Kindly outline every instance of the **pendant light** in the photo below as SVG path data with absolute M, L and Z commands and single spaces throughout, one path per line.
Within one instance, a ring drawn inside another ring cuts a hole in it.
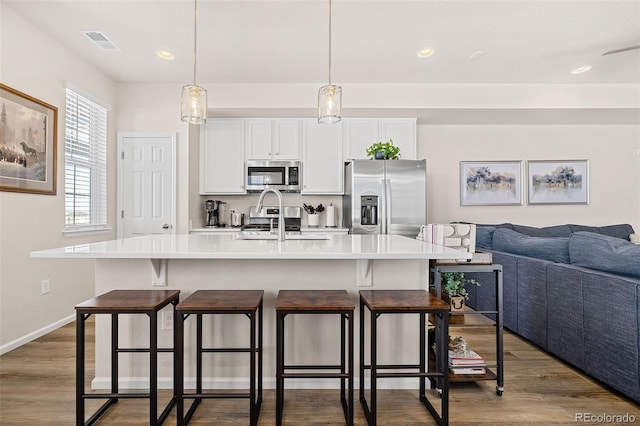
M 318 123 L 325 124 L 329 124 L 339 122 L 341 119 L 341 103 L 342 87 L 331 84 L 331 4 L 331 0 L 329 0 L 329 70 L 328 74 L 329 80 L 329 84 L 321 87 L 318 92 Z
M 193 72 L 193 85 L 184 85 L 182 89 L 181 106 L 181 121 L 193 124 L 201 124 L 206 122 L 207 106 L 207 90 L 197 85 L 196 84 L 197 47 L 197 0 L 194 0 L 194 49 Z

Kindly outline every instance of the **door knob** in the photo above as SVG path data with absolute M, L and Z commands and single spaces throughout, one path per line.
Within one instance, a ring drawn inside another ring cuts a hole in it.
M 169 224 L 165 224 L 161 227 L 164 229 L 169 229 L 170 227 L 170 225 Z

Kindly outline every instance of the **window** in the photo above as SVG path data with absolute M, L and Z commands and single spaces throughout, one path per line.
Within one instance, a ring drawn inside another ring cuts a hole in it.
M 66 89 L 65 150 L 65 230 L 70 231 L 106 228 L 107 224 L 106 191 L 106 151 L 107 109 L 72 90 Z

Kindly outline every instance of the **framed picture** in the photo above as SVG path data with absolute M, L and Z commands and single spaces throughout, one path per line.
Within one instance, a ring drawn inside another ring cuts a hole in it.
M 461 161 L 460 166 L 460 206 L 485 205 L 523 205 L 523 200 L 522 190 L 523 186 L 523 161 Z
M 0 190 L 5 191 L 56 195 L 56 160 L 57 138 L 57 108 L 0 83 Z
M 551 160 L 547 161 L 528 161 L 528 204 L 589 204 L 589 190 L 588 176 L 589 164 L 588 160 Z

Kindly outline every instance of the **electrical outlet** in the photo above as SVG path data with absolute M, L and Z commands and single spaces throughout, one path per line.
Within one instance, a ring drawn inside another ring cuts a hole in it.
M 160 327 L 164 330 L 172 330 L 173 328 L 173 312 L 171 311 L 163 311 L 161 317 L 161 321 L 162 327 Z
M 41 294 L 44 295 L 49 293 L 50 291 L 50 280 L 48 279 L 46 279 L 41 282 Z

